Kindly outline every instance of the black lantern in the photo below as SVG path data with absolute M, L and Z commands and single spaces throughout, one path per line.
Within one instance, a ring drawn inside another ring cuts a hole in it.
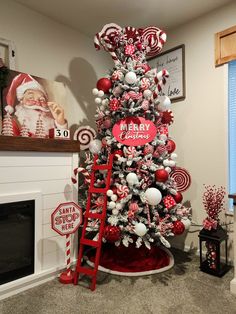
M 221 277 L 231 268 L 228 264 L 227 251 L 227 244 L 228 236 L 226 231 L 220 226 L 218 226 L 217 229 L 210 230 L 202 229 L 199 234 L 200 254 L 200 270 L 207 273 L 220 277 Z

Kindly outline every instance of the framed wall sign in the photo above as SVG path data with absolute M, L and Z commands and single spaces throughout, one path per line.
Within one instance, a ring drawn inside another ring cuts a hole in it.
M 169 77 L 166 84 L 163 88 L 162 95 L 166 95 L 170 98 L 172 102 L 180 101 L 185 99 L 185 45 L 179 45 L 156 56 L 148 60 L 149 65 L 153 68 L 157 68 L 157 72 L 162 71 L 160 70 L 166 69 L 169 73 Z
M 1 58 L 4 65 L 13 70 L 15 69 L 15 58 L 16 57 L 15 50 L 15 46 L 14 42 L 11 41 L 6 39 L 0 38 L 0 58 Z

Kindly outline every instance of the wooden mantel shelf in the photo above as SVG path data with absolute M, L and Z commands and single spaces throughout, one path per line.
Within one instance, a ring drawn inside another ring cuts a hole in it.
M 71 153 L 80 151 L 80 145 L 78 141 L 72 140 L 49 139 L 34 138 L 7 136 L 0 136 L 0 151 L 27 151 L 50 152 L 71 152 Z

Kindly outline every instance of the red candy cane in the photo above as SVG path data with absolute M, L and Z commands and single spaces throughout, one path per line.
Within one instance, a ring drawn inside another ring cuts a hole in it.
M 156 83 L 156 87 L 154 93 L 153 92 L 153 97 L 154 99 L 158 97 L 158 93 L 162 90 L 163 86 L 166 84 L 166 80 L 169 76 L 169 74 L 167 70 L 166 69 L 162 69 L 164 70 L 159 71 L 154 79 L 155 83 Z
M 71 178 L 73 184 L 76 184 L 77 182 L 77 177 L 78 173 L 82 173 L 84 177 L 84 182 L 85 184 L 89 184 L 91 180 L 91 177 L 89 173 L 85 168 L 80 167 L 73 169 L 73 176 Z
M 67 259 L 66 264 L 67 265 L 66 270 L 67 276 L 70 276 L 71 274 L 71 268 L 70 270 L 71 264 L 71 260 L 70 256 L 71 252 L 71 234 L 66 234 L 66 261 Z

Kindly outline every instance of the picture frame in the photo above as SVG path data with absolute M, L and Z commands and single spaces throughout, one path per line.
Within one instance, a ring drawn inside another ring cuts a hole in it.
M 185 83 L 185 46 L 186 45 L 182 44 L 163 52 L 154 57 L 147 60 L 149 64 L 152 68 L 157 68 L 157 72 L 162 71 L 160 70 L 166 69 L 169 73 L 169 77 L 166 83 L 161 92 L 161 95 L 165 95 L 169 97 L 172 103 L 184 100 L 186 96 Z
M 49 131 L 52 129 L 69 129 L 71 125 L 70 118 L 70 109 L 66 102 L 66 92 L 65 85 L 61 82 L 52 81 L 25 73 L 12 70 L 9 70 L 7 80 L 7 86 L 1 90 L 1 95 L 0 106 L 3 113 L 1 127 L 3 136 L 6 135 L 21 137 L 46 138 L 50 137 Z M 6 118 L 4 123 L 5 116 Z
M 14 42 L 3 38 L 0 38 L 0 57 L 5 66 L 12 70 L 15 70 L 15 67 L 16 51 Z

